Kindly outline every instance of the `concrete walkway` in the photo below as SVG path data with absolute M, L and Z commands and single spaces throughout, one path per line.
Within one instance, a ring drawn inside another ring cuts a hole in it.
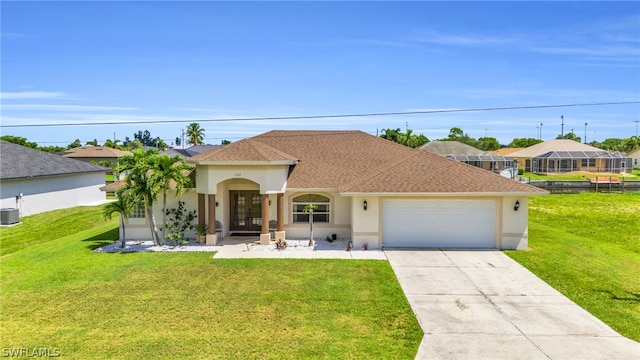
M 640 359 L 640 344 L 624 337 L 558 292 L 526 269 L 499 251 L 384 251 L 425 334 L 415 359 Z
M 379 250 L 354 250 L 350 251 L 342 250 L 314 250 L 310 248 L 288 248 L 284 250 L 249 250 L 248 244 L 238 244 L 234 245 L 225 245 L 214 255 L 214 259 L 236 259 L 241 258 L 245 259 L 252 258 L 285 258 L 308 259 L 350 259 L 373 260 L 387 260 L 384 252 Z

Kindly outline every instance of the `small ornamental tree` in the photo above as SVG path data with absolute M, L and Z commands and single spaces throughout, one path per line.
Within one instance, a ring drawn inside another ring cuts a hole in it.
M 195 229 L 194 221 L 196 218 L 196 210 L 188 211 L 186 210 L 183 201 L 178 201 L 178 208 L 166 209 L 165 214 L 168 219 L 162 229 L 166 233 L 165 238 L 175 246 L 179 244 L 183 244 L 187 242 L 184 237 L 184 233 Z
M 310 245 L 312 244 L 313 240 L 313 214 L 314 210 L 316 210 L 318 206 L 310 203 L 304 207 L 303 212 L 307 213 L 309 214 L 310 234 Z
M 125 218 L 133 212 L 134 208 L 135 198 L 119 192 L 117 195 L 116 201 L 108 203 L 103 210 L 103 216 L 105 221 L 112 218 L 112 213 L 119 213 L 119 225 L 122 233 L 121 244 L 121 248 L 124 248 L 126 244 L 125 223 Z

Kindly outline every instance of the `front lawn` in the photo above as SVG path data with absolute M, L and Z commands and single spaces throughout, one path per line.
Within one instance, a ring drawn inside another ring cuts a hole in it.
M 583 193 L 571 195 L 555 195 L 531 198 L 529 212 L 529 251 L 507 251 L 508 255 L 529 269 L 552 286 L 626 337 L 640 342 L 640 193 L 614 194 Z
M 280 359 L 322 358 L 331 359 L 413 359 L 423 335 L 388 262 L 379 261 L 258 259 L 254 260 L 213 260 L 210 253 L 150 253 L 116 254 L 92 253 L 93 248 L 114 240 L 117 236 L 117 221 L 93 223 L 89 221 L 66 222 L 65 210 L 57 214 L 44 214 L 22 219 L 24 223 L 18 226 L 0 229 L 3 251 L 1 266 L 2 291 L 0 295 L 0 336 L 3 348 L 40 348 L 59 349 L 62 357 L 85 359 L 199 358 Z M 37 220 L 41 217 L 54 231 L 28 231 L 46 225 Z

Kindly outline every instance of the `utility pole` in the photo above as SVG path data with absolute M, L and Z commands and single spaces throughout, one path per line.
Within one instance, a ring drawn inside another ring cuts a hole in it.
M 540 134 L 539 139 L 542 140 L 542 131 L 543 123 L 540 123 Z
M 637 138 L 638 134 L 638 124 L 640 121 L 638 120 L 633 121 L 636 123 L 636 130 L 635 135 Z
M 587 127 L 588 123 L 585 122 L 584 140 L 584 144 L 588 143 L 587 142 Z
M 408 122 L 405 122 L 406 126 L 405 129 L 405 133 L 409 132 L 408 131 Z
M 487 128 L 483 129 L 485 130 L 485 137 L 487 137 L 487 133 L 488 129 Z
M 564 118 L 562 114 L 561 116 L 561 134 L 562 138 L 564 135 L 563 131 L 564 125 Z

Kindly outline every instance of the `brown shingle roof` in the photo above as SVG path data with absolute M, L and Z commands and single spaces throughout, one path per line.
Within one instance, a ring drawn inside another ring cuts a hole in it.
M 259 159 L 274 160 L 294 159 L 299 160 L 290 173 L 287 184 L 287 188 L 312 189 L 337 189 L 342 192 L 359 193 L 377 192 L 382 193 L 499 193 L 503 192 L 516 193 L 542 194 L 546 191 L 508 179 L 494 173 L 425 151 L 409 148 L 381 138 L 358 131 L 272 131 L 258 136 L 229 144 L 224 147 L 193 157 L 191 161 L 205 163 L 212 161 L 254 161 Z M 270 149 L 270 156 L 261 155 L 257 149 Z
M 245 139 L 232 143 L 234 146 L 223 146 L 211 151 L 205 152 L 194 156 L 189 160 L 192 162 L 205 162 L 209 161 L 222 162 L 230 162 L 239 161 L 243 162 L 258 161 L 290 161 L 294 162 L 297 160 L 295 157 L 263 143 L 249 139 Z
M 100 146 L 81 146 L 83 147 L 73 148 L 68 150 L 64 152 L 62 156 L 66 157 L 75 158 L 116 158 L 126 155 L 130 155 L 130 152 L 108 147 Z

